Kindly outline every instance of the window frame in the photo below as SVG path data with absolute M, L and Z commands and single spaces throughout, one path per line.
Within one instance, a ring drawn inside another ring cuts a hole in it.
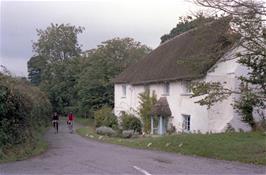
M 169 96 L 170 94 L 170 83 L 169 82 L 165 82 L 163 85 L 163 96 Z
M 121 88 L 122 86 L 122 98 L 125 98 L 127 94 L 127 85 L 126 84 L 122 84 Z
M 183 114 L 182 115 L 183 122 L 181 123 L 183 123 L 182 128 L 184 131 L 189 132 L 191 131 L 191 115 Z
M 182 90 L 181 96 L 188 96 L 192 95 L 192 92 L 190 88 L 188 87 L 191 85 L 191 81 L 183 81 L 181 82 Z

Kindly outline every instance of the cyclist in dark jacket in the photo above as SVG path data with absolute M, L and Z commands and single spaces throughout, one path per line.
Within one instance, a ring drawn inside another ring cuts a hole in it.
M 58 133 L 58 128 L 59 114 L 58 116 L 57 112 L 54 112 L 53 116 L 52 117 L 52 122 L 53 126 L 56 130 L 56 133 Z

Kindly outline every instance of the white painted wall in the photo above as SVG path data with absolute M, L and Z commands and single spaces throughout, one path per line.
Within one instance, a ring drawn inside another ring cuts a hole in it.
M 182 125 L 183 121 L 182 114 L 189 115 L 191 116 L 191 124 L 190 128 L 191 132 L 199 132 L 205 133 L 210 131 L 213 132 L 221 132 L 225 131 L 227 127 L 227 123 L 229 123 L 238 130 L 240 128 L 246 131 L 250 130 L 249 126 L 241 121 L 240 117 L 234 110 L 232 105 L 236 96 L 232 96 L 222 102 L 217 103 L 209 109 L 205 106 L 201 106 L 195 102 L 203 97 L 190 98 L 184 81 L 176 81 L 174 82 L 170 82 L 170 92 L 167 98 L 173 118 L 170 120 L 177 130 L 178 131 L 182 131 Z M 207 75 L 203 80 L 205 81 L 222 82 L 227 88 L 234 89 L 238 88 L 239 82 L 236 77 L 240 75 L 244 75 L 248 72 L 244 67 L 239 65 L 236 61 L 236 59 L 232 59 L 237 51 L 241 50 L 238 48 L 228 53 L 218 62 L 210 70 Z M 139 106 L 139 94 L 144 92 L 144 86 L 142 85 L 137 86 L 127 85 L 127 93 L 124 98 L 122 94 L 122 84 L 115 84 L 115 107 L 114 109 L 115 115 L 119 116 L 122 110 L 123 111 L 137 115 L 137 113 Z M 158 99 L 164 95 L 164 83 L 158 83 L 156 84 L 149 84 L 150 92 L 155 92 Z

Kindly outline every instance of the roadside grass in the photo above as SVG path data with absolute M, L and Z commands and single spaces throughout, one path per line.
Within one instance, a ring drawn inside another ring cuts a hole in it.
M 138 138 L 126 139 L 116 137 L 100 136 L 95 133 L 95 129 L 91 127 L 92 122 L 90 125 L 85 125 L 86 127 L 77 129 L 77 133 L 83 137 L 96 140 L 114 144 L 122 145 L 135 148 L 154 150 L 177 153 L 188 155 L 199 156 L 217 159 L 236 161 L 247 163 L 259 164 L 266 165 L 266 134 L 262 132 L 238 133 L 231 133 L 209 134 L 185 134 L 167 135 L 160 137 L 142 137 Z
M 41 154 L 47 150 L 48 146 L 47 142 L 45 142 L 43 138 L 43 133 L 48 129 L 46 128 L 40 128 L 38 132 L 37 130 L 34 134 L 34 142 L 27 140 L 25 143 L 17 145 L 12 145 L 1 150 L 0 151 L 0 163 L 4 163 L 13 161 L 17 161 L 27 159 L 34 156 Z
M 75 121 L 81 124 L 82 125 L 92 127 L 94 127 L 94 119 L 90 118 L 88 118 L 76 117 Z

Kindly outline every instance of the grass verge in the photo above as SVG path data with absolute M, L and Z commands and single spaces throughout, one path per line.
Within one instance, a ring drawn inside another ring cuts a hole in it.
M 193 155 L 217 159 L 236 161 L 247 163 L 259 164 L 266 165 L 266 134 L 262 132 L 238 133 L 233 133 L 209 134 L 211 135 L 203 134 L 186 134 L 168 135 L 161 137 L 149 137 L 129 139 L 117 138 L 110 137 L 106 136 L 100 136 L 96 134 L 94 129 L 88 125 L 86 127 L 77 129 L 77 133 L 85 138 L 92 139 L 114 144 L 122 145 L 130 147 L 143 149 L 156 150 L 168 152 L 179 153 L 186 155 Z
M 94 119 L 90 118 L 84 118 L 78 117 L 74 120 L 79 123 L 80 123 L 80 124 L 85 126 L 94 127 Z
M 47 132 L 47 128 L 41 128 L 37 133 L 37 130 L 34 134 L 34 142 L 30 141 L 29 140 L 22 144 L 17 145 L 13 145 L 0 150 L 0 163 L 4 163 L 14 161 L 22 160 L 27 159 L 34 156 L 38 155 L 46 151 L 48 147 L 47 141 L 46 143 L 43 138 L 43 134 L 46 130 Z

